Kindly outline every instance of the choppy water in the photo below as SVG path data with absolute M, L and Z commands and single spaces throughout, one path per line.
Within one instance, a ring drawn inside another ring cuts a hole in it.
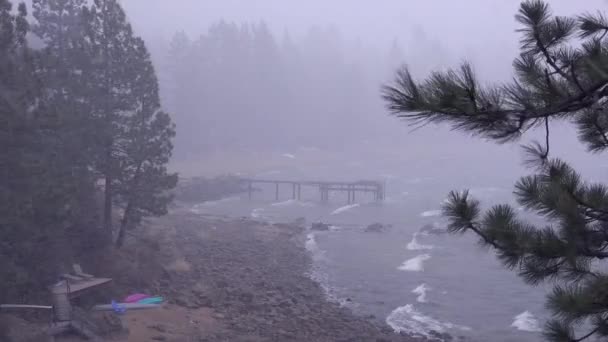
M 311 275 L 323 285 L 329 297 L 351 307 L 358 312 L 384 321 L 396 330 L 424 336 L 431 330 L 448 333 L 453 336 L 464 336 L 474 341 L 540 341 L 539 331 L 548 315 L 543 307 L 546 288 L 534 288 L 524 284 L 514 273 L 503 268 L 489 250 L 480 248 L 475 237 L 467 234 L 459 236 L 429 233 L 420 230 L 425 224 L 444 229 L 445 224 L 438 211 L 448 191 L 454 188 L 471 188 L 474 195 L 485 203 L 512 202 L 510 188 L 512 184 L 510 177 L 492 179 L 468 175 L 464 172 L 447 179 L 440 178 L 440 172 L 421 172 L 422 167 L 412 169 L 411 162 L 399 178 L 397 170 L 380 170 L 384 165 L 377 163 L 376 170 L 361 172 L 361 176 L 374 173 L 376 179 L 386 179 L 389 194 L 382 206 L 362 197 L 356 205 L 345 205 L 347 199 L 335 195 L 327 205 L 318 204 L 319 195 L 316 191 L 303 189 L 303 201 L 283 199 L 274 201 L 274 187 L 255 195 L 253 201 L 235 198 L 194 206 L 194 212 L 248 217 L 273 222 L 287 222 L 303 216 L 309 222 L 322 221 L 333 225 L 329 232 L 308 232 L 306 246 L 313 256 L 314 268 Z M 305 178 L 306 171 L 291 166 L 288 170 L 266 170 L 277 179 Z M 393 225 L 384 233 L 365 232 L 364 227 L 375 222 Z M 333 169 L 325 164 L 318 170 L 319 174 L 328 173 Z M 289 159 L 297 160 L 298 154 L 290 154 Z M 284 196 L 289 198 L 291 190 L 285 189 Z M 343 173 L 336 170 L 334 179 Z

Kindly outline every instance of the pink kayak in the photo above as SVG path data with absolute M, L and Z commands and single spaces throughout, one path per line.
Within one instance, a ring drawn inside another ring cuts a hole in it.
M 126 303 L 136 303 L 143 299 L 150 298 L 150 296 L 145 294 L 133 294 L 128 296 L 124 299 L 125 304 Z

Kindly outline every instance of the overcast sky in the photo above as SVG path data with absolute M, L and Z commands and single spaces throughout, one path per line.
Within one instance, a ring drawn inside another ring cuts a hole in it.
M 287 30 L 295 35 L 301 34 L 312 26 L 335 26 L 345 38 L 353 40 L 359 38 L 365 46 L 375 49 L 386 48 L 396 37 L 406 50 L 415 50 L 422 34 L 427 41 L 437 42 L 443 49 L 437 53 L 446 54 L 446 64 L 454 64 L 465 58 L 474 62 L 482 78 L 490 80 L 504 79 L 510 76 L 511 62 L 517 53 L 518 37 L 514 31 L 517 27 L 513 17 L 519 5 L 519 0 L 170 0 L 121 0 L 136 28 L 146 38 L 169 38 L 176 30 L 184 30 L 195 36 L 205 31 L 210 24 L 221 19 L 238 22 L 265 20 L 277 34 Z M 555 13 L 565 15 L 606 9 L 606 0 L 551 0 Z

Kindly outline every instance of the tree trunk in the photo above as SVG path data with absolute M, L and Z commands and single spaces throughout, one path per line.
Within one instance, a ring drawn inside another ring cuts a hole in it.
M 136 197 L 135 191 L 137 191 L 137 186 L 139 178 L 141 173 L 141 169 L 143 162 L 140 162 L 137 168 L 134 176 L 132 182 L 130 193 L 129 200 L 125 209 L 119 230 L 115 245 L 119 250 L 123 245 L 126 232 L 130 224 L 131 214 L 135 205 Z
M 119 230 L 115 245 L 116 248 L 119 249 L 124 245 L 124 241 L 127 229 L 128 229 L 132 208 L 131 201 L 127 206 L 124 213 Z
M 108 173 L 105 178 L 104 206 L 104 217 L 103 219 L 104 229 L 107 234 L 109 234 L 110 240 L 113 233 L 112 214 L 112 201 L 113 193 L 112 178 Z

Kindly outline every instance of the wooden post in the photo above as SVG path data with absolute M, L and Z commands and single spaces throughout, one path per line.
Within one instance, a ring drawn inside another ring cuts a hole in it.
M 292 183 L 292 199 L 295 200 L 296 198 L 296 183 Z
M 356 201 L 356 190 L 353 186 L 352 193 L 351 199 L 352 201 L 351 205 L 352 203 L 353 205 Z
M 301 200 L 301 184 L 298 183 L 297 188 L 297 199 L 300 200 Z
M 252 190 L 253 192 L 252 185 L 252 181 L 248 181 L 248 197 L 250 201 L 252 198 Z
M 277 183 L 279 182 L 275 183 L 276 187 L 275 194 L 275 198 L 278 202 L 279 198 L 279 183 Z
M 352 197 L 353 188 L 352 185 L 348 185 L 347 188 L 347 198 L 348 196 L 347 204 L 352 204 L 353 198 L 352 200 L 353 195 Z
M 329 201 L 329 190 L 327 186 L 328 185 L 321 185 L 320 189 L 321 191 L 321 200 L 324 204 L 325 203 Z

